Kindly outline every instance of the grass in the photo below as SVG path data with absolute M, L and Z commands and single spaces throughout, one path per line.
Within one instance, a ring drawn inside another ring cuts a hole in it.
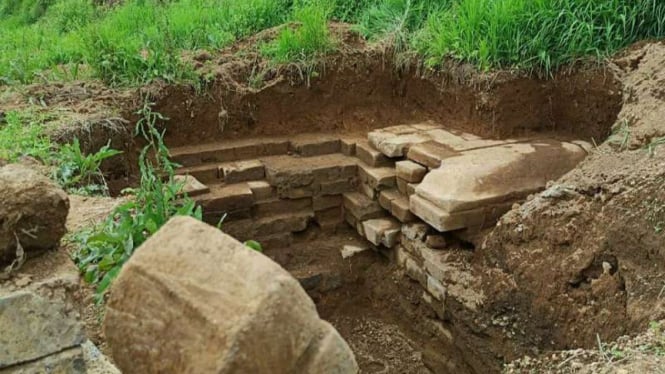
M 334 48 L 325 26 L 327 20 L 339 20 L 352 23 L 369 40 L 385 43 L 397 52 L 416 56 L 434 68 L 449 58 L 471 63 L 482 69 L 511 68 L 550 73 L 558 67 L 590 56 L 600 60 L 637 40 L 665 37 L 665 3 L 659 0 L 292 0 L 181 0 L 167 2 L 152 0 L 128 0 L 114 6 L 97 5 L 89 0 L 0 0 L 0 84 L 27 83 L 43 80 L 67 80 L 96 77 L 114 85 L 138 85 L 157 79 L 173 82 L 198 79 L 181 57 L 183 51 L 201 49 L 214 50 L 270 27 L 292 22 L 296 25 L 285 29 L 263 52 L 278 63 L 309 60 Z
M 52 142 L 50 138 L 44 134 L 46 117 L 27 112 L 10 111 L 5 115 L 4 124 L 0 122 L 0 158 L 14 163 L 23 157 L 31 157 L 52 168 L 52 179 L 68 192 L 86 195 L 101 194 L 108 194 L 108 189 L 100 169 L 101 162 L 122 152 L 111 149 L 108 144 L 95 153 L 87 154 L 82 153 L 78 139 L 74 139 L 72 143 L 60 145 Z

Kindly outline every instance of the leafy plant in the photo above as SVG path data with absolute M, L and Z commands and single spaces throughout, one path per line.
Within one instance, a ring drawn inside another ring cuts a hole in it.
M 104 194 L 108 193 L 108 189 L 103 175 L 100 170 L 101 163 L 105 160 L 109 158 L 122 153 L 122 152 L 110 148 L 110 142 L 98 151 L 87 155 L 81 151 L 79 140 L 76 137 L 71 144 L 66 144 L 60 147 L 55 157 L 58 161 L 55 169 L 53 173 L 53 179 L 57 181 L 62 187 L 69 191 L 87 195 L 100 192 Z
M 163 134 L 156 127 L 156 122 L 165 118 L 151 110 L 152 104 L 146 101 L 145 105 L 138 113 L 141 117 L 136 126 L 136 134 L 142 136 L 148 143 L 141 152 L 139 158 L 139 165 L 141 177 L 139 187 L 133 191 L 135 195 L 133 199 L 117 207 L 104 222 L 91 229 L 84 230 L 74 235 L 74 241 L 79 245 L 73 256 L 74 260 L 87 282 L 97 284 L 97 301 L 101 302 L 109 286 L 118 274 L 124 263 L 130 258 L 134 251 L 172 217 L 180 215 L 195 217 L 200 220 L 202 216 L 201 208 L 190 198 L 182 193 L 183 185 L 174 180 L 174 165 L 168 158 L 168 150 L 163 141 Z

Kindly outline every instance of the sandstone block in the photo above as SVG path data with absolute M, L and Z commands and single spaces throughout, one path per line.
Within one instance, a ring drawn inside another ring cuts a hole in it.
M 378 191 L 371 187 L 367 184 L 362 182 L 359 186 L 359 191 L 361 192 L 370 199 L 372 200 L 376 200 L 378 196 Z
M 340 208 L 343 204 L 343 199 L 341 193 L 336 195 L 322 195 L 313 197 L 313 209 L 316 211 L 324 210 L 332 208 Z
M 219 167 L 223 174 L 224 183 L 231 184 L 247 181 L 258 180 L 265 178 L 265 169 L 263 163 L 258 160 L 249 160 L 245 161 L 238 161 Z
M 291 147 L 294 152 L 304 157 L 308 157 L 336 153 L 340 152 L 341 148 L 341 144 L 340 139 L 336 137 L 317 134 L 305 134 L 307 135 L 302 135 L 291 141 Z
M 312 210 L 312 199 L 308 198 L 294 199 L 284 199 L 275 198 L 257 203 L 252 207 L 253 216 L 260 217 L 271 215 L 289 213 L 305 210 Z
M 179 168 L 176 173 L 187 176 L 190 176 L 203 183 L 211 183 L 220 182 L 221 174 L 219 168 L 219 163 L 211 164 L 198 165 L 190 167 Z
M 429 168 L 438 168 L 443 160 L 453 157 L 460 153 L 451 149 L 439 143 L 432 141 L 425 142 L 415 145 L 410 148 L 407 154 L 408 159 Z
M 18 164 L 8 164 L 0 168 L 0 194 L 2 201 L 0 205 L 0 270 L 12 263 L 17 257 L 19 245 L 25 255 L 30 255 L 40 251 L 57 248 L 62 237 L 66 231 L 65 224 L 69 209 L 69 199 L 66 193 L 48 178 L 25 166 Z
M 399 197 L 391 201 L 391 208 L 390 210 L 392 215 L 397 218 L 400 222 L 407 223 L 415 221 L 416 219 L 415 215 L 410 211 L 408 198 L 400 195 Z
M 318 193 L 321 195 L 339 195 L 344 193 L 349 192 L 355 191 L 358 184 L 357 179 L 354 177 L 330 182 L 325 182 L 320 184 L 320 188 Z
M 27 292 L 19 292 L 0 297 L 0 342 L 0 373 L 5 368 L 27 362 L 41 359 L 73 348 L 77 352 L 71 352 L 64 357 L 53 357 L 50 361 L 58 367 L 71 367 L 72 360 L 80 361 L 84 370 L 85 366 L 82 362 L 82 352 L 79 347 L 86 339 L 82 328 L 76 320 L 66 315 L 62 305 L 55 304 L 34 294 Z M 46 362 L 42 361 L 35 368 L 43 367 Z M 75 372 L 86 372 L 83 370 Z
M 355 156 L 356 152 L 356 142 L 359 140 L 357 139 L 344 138 L 339 141 L 341 141 L 340 146 L 341 153 L 347 156 Z
M 193 197 L 203 194 L 207 193 L 211 190 L 209 188 L 191 175 L 177 175 L 173 177 L 175 182 L 182 185 L 180 195 L 187 195 Z
M 200 196 L 197 201 L 206 213 L 221 213 L 239 210 L 250 209 L 254 203 L 253 192 L 245 182 L 238 184 L 214 186 L 211 186 L 211 192 Z
M 421 182 L 427 172 L 427 168 L 426 168 L 421 165 L 409 160 L 399 161 L 395 163 L 397 177 L 402 179 L 410 183 L 417 183 Z
M 381 207 L 378 202 L 370 199 L 361 193 L 355 192 L 343 194 L 344 202 L 344 210 L 360 221 L 385 216 L 385 212 Z
M 467 151 L 456 157 L 449 158 L 441 167 L 428 173 L 416 190 L 416 194 L 424 198 L 449 213 L 468 210 L 494 203 L 500 203 L 525 197 L 545 187 L 547 181 L 559 178 L 574 167 L 586 156 L 586 152 L 575 144 L 545 140 L 535 142 L 510 144 Z
M 328 209 L 316 211 L 315 214 L 315 220 L 321 229 L 325 231 L 335 231 L 344 220 L 341 207 L 334 207 Z
M 396 178 L 396 185 L 398 190 L 400 194 L 404 196 L 408 196 L 408 182 L 400 178 Z
M 423 132 L 409 126 L 396 126 L 372 131 L 368 134 L 369 143 L 378 150 L 388 157 L 403 157 L 410 146 L 430 140 L 429 136 Z
M 255 201 L 260 201 L 269 199 L 273 198 L 275 194 L 275 190 L 268 182 L 264 181 L 250 181 L 246 183 L 252 192 Z
M 399 223 L 392 219 L 388 218 L 379 218 L 377 219 L 370 219 L 362 222 L 365 237 L 374 245 L 378 245 L 386 243 L 391 247 L 395 244 L 395 236 L 394 229 L 399 233 Z M 385 239 L 387 231 L 390 231 L 390 237 Z
M 379 151 L 372 147 L 367 141 L 361 141 L 356 144 L 356 157 L 361 160 L 364 164 L 371 167 L 375 167 L 388 166 L 392 165 L 392 161 Z
M 187 217 L 176 217 L 171 220 L 137 250 L 121 271 L 113 286 L 104 321 L 104 330 L 115 361 L 124 373 L 186 372 L 195 373 L 211 372 L 220 373 L 244 372 L 248 373 L 307 372 L 317 365 L 335 373 L 357 372 L 358 368 L 352 353 L 346 344 L 330 326 L 319 318 L 314 305 L 297 281 L 277 264 L 216 229 Z
M 394 189 L 387 189 L 381 191 L 379 195 L 379 202 L 382 208 L 388 211 L 390 211 L 392 207 L 392 201 L 401 197 L 401 195 L 398 190 Z
M 374 189 L 382 189 L 395 187 L 396 183 L 396 173 L 394 168 L 388 167 L 373 167 L 362 164 L 358 164 L 358 177 L 361 183 L 365 183 Z

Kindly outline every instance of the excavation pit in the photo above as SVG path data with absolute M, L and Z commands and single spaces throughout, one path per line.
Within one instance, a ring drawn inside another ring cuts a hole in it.
M 566 347 L 546 341 L 548 333 L 534 337 L 512 336 L 515 324 L 494 309 L 509 310 L 513 307 L 488 295 L 478 251 L 500 216 L 573 168 L 585 158 L 593 143 L 605 140 L 621 106 L 621 88 L 605 71 L 583 69 L 547 80 L 501 74 L 491 77 L 421 75 L 414 71 L 399 73 L 377 63 L 377 57 L 369 54 L 343 61 L 308 85 L 297 83 L 284 71 L 258 89 L 240 89 L 253 67 L 229 64 L 203 96 L 184 87 L 166 86 L 153 93 L 157 111 L 167 116 L 166 139 L 173 160 L 182 166 L 176 171 L 189 193 L 203 208 L 204 220 L 242 241 L 255 240 L 261 243 L 265 253 L 293 274 L 314 300 L 323 318 L 332 322 L 353 349 L 363 372 L 448 372 L 465 373 L 498 372 L 504 362 L 544 350 Z

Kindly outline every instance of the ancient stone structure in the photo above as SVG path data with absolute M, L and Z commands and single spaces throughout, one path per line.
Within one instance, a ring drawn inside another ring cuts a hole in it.
M 487 140 L 470 134 L 451 131 L 430 123 L 389 127 L 370 132 L 366 138 L 307 134 L 286 138 L 251 139 L 176 148 L 172 150 L 173 159 L 184 166 L 178 171 L 187 178 L 186 191 L 202 205 L 208 222 L 216 223 L 224 217 L 223 230 L 241 240 L 256 239 L 269 246 L 273 243 L 288 244 L 293 233 L 305 230 L 310 222 L 315 224 L 329 231 L 346 222 L 374 245 L 394 248 L 399 241 L 402 224 L 422 221 L 442 233 L 464 229 L 468 231 L 489 227 L 516 202 L 545 187 L 547 181 L 557 179 L 571 169 L 586 156 L 588 144 L 581 142 L 566 142 L 549 139 L 521 139 Z
M 249 248 L 213 227 L 189 217 L 175 217 L 138 249 L 122 270 L 112 288 L 104 323 L 105 334 L 117 365 L 125 373 L 156 373 L 160 372 L 195 373 L 354 373 L 359 370 L 350 348 L 331 325 L 319 318 L 314 304 L 296 280 L 286 271 L 267 257 Z

